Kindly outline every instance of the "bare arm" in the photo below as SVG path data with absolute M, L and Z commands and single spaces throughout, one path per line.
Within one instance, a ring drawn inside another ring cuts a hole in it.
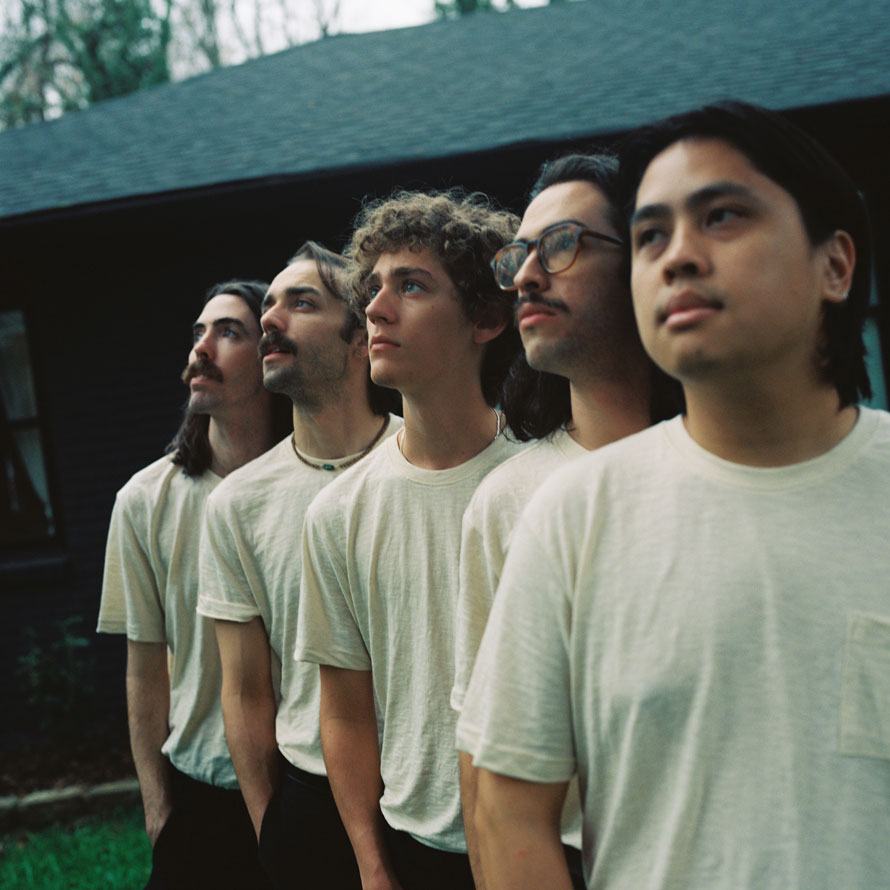
M 523 781 L 479 768 L 475 822 L 487 890 L 539 890 L 543 887 L 553 890 L 573 890 L 560 835 L 560 817 L 568 783 L 542 783 Z
M 475 815 L 478 781 L 478 770 L 472 765 L 472 756 L 464 751 L 459 751 L 459 762 L 462 811 L 468 852 L 476 890 L 486 890 L 475 823 Z
M 171 775 L 169 761 L 160 751 L 169 734 L 168 717 L 170 695 L 166 644 L 128 640 L 126 682 L 130 743 L 142 795 L 146 832 L 152 847 L 172 809 Z
M 267 635 L 261 618 L 257 616 L 246 624 L 216 619 L 215 624 L 222 669 L 222 687 L 221 700 L 227 743 L 242 793 L 258 839 L 263 818 L 279 778 L 278 751 L 275 732 L 276 704 L 271 675 L 271 653 Z
M 324 758 L 333 794 L 356 857 L 364 890 L 401 890 L 391 866 L 384 831 L 384 821 L 378 804 L 382 792 L 377 725 L 371 672 L 350 670 L 321 665 L 321 735 Z

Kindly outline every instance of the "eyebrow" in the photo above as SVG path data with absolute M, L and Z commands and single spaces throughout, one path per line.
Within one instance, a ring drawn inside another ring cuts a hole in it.
M 550 223 L 542 227 L 538 232 L 538 237 L 546 231 L 557 226 L 569 224 L 581 226 L 586 229 L 591 228 L 588 224 L 573 218 L 567 218 Z M 518 233 L 511 243 L 525 243 L 537 239 L 520 237 Z
M 214 328 L 233 326 L 239 328 L 243 333 L 247 334 L 247 328 L 243 321 L 237 318 L 231 317 L 221 317 L 210 322 Z M 194 323 L 192 327 L 193 333 L 197 333 L 202 332 L 206 329 L 206 325 L 199 321 Z
M 741 197 L 760 203 L 760 200 L 752 190 L 735 182 L 729 181 L 721 181 L 704 187 L 688 195 L 683 202 L 686 209 L 690 211 L 695 211 L 717 199 L 729 197 Z M 633 227 L 643 221 L 666 218 L 672 214 L 669 205 L 656 203 L 643 206 L 635 210 L 630 219 L 630 226 Z
M 423 276 L 429 279 L 433 279 L 433 275 L 427 270 L 421 267 L 402 266 L 391 270 L 391 276 L 401 278 L 412 276 Z

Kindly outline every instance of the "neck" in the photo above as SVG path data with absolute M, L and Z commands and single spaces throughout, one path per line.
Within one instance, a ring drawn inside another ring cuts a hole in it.
M 386 418 L 374 414 L 369 406 L 366 391 L 366 384 L 363 379 L 360 392 L 349 390 L 334 402 L 309 411 L 294 404 L 293 412 L 294 432 L 294 443 L 299 451 L 306 456 L 321 459 L 339 459 L 362 451 L 377 435 Z
M 637 432 L 649 426 L 651 422 L 650 404 L 651 392 L 648 363 L 641 361 L 636 368 L 628 369 L 622 374 L 608 379 L 598 378 L 589 382 L 570 377 L 570 398 L 572 418 L 568 430 L 572 438 L 585 449 L 592 450 Z
M 705 449 L 726 460 L 752 466 L 773 467 L 789 465 L 817 457 L 837 445 L 851 430 L 859 413 L 854 406 L 840 407 L 836 389 L 820 383 L 798 388 L 787 385 L 759 386 L 755 378 L 747 377 L 743 384 L 732 388 L 692 384 L 684 386 L 687 404 L 686 427 L 692 438 Z
M 492 442 L 502 422 L 482 396 L 481 386 L 477 383 L 471 394 L 459 398 L 441 397 L 419 398 L 404 394 L 404 430 L 401 440 L 401 453 L 412 464 L 427 469 L 439 470 L 458 466 L 478 454 Z
M 211 417 L 208 434 L 212 456 L 210 468 L 216 475 L 223 477 L 267 451 L 273 444 L 268 408 L 260 412 L 246 411 L 235 419 L 228 420 Z

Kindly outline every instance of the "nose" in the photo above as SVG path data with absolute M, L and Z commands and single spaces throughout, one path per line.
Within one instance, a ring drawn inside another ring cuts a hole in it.
M 392 322 L 395 316 L 391 291 L 385 286 L 381 286 L 380 288 L 367 305 L 365 309 L 365 314 L 368 321 L 375 324 Z
M 710 263 L 703 241 L 703 236 L 693 223 L 679 222 L 671 234 L 670 241 L 662 256 L 663 270 L 665 279 L 669 284 L 681 277 L 696 277 L 706 273 Z
M 195 341 L 193 347 L 193 353 L 198 357 L 212 359 L 215 349 L 215 344 L 212 327 L 208 327 Z
M 284 326 L 281 320 L 278 304 L 273 304 L 263 313 L 260 319 L 260 325 L 263 333 L 268 333 L 273 330 L 279 331 L 283 330 Z
M 513 277 L 514 282 L 517 286 L 519 295 L 534 290 L 545 290 L 549 283 L 549 278 L 547 273 L 539 262 L 537 244 L 530 248 L 524 261 Z

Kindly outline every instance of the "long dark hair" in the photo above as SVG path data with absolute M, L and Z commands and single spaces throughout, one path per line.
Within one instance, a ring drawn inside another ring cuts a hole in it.
M 189 412 L 187 402 L 183 411 L 183 419 L 178 430 L 166 449 L 173 463 L 182 467 L 184 474 L 191 476 L 200 476 L 211 466 L 212 455 L 209 439 L 209 415 Z M 203 302 L 203 306 L 217 295 L 230 294 L 241 298 L 251 311 L 259 325 L 262 304 L 268 285 L 258 281 L 232 280 L 214 285 L 208 290 Z M 272 419 L 274 441 L 284 438 L 292 428 L 292 412 L 289 400 L 276 396 L 273 400 Z

